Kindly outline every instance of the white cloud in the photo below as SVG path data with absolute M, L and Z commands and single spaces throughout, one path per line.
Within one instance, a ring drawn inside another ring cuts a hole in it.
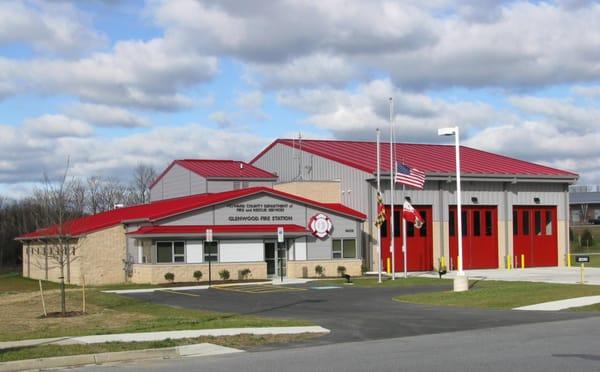
M 53 115 L 47 114 L 39 117 L 26 120 L 24 124 L 24 128 L 30 138 L 41 138 L 48 137 L 52 138 L 71 137 L 89 137 L 93 132 L 93 128 L 85 122 L 62 115 Z
M 481 102 L 449 102 L 433 99 L 425 95 L 408 93 L 395 88 L 389 80 L 374 80 L 360 86 L 353 92 L 335 89 L 321 89 L 303 90 L 299 92 L 287 92 L 280 95 L 278 100 L 280 104 L 307 112 L 309 116 L 306 122 L 328 130 L 337 138 L 364 139 L 373 138 L 375 128 L 389 128 L 389 97 L 394 97 L 395 127 L 398 141 L 438 141 L 436 134 L 437 128 L 460 123 L 464 130 L 476 129 L 513 120 L 511 115 L 495 111 L 491 106 Z
M 217 111 L 210 114 L 209 118 L 216 123 L 222 128 L 226 128 L 230 127 L 234 124 L 230 116 L 227 112 L 221 111 Z
M 568 132 L 572 131 L 577 132 L 597 131 L 598 127 L 598 121 L 600 117 L 600 109 L 593 107 L 585 107 L 579 106 L 568 100 L 563 100 L 530 96 L 511 96 L 508 101 L 526 113 L 538 114 L 543 116 L 550 122 L 554 124 L 559 128 Z
M 80 137 L 56 137 L 47 136 L 18 127 L 0 125 L 0 183 L 8 184 L 41 181 L 45 171 L 51 178 L 59 176 L 64 170 L 66 159 L 70 158 L 70 175 L 75 176 L 110 175 L 128 179 L 131 171 L 138 163 L 150 164 L 160 169 L 176 158 L 226 158 L 248 160 L 267 144 L 270 140 L 242 131 L 231 132 L 215 129 L 198 124 L 188 124 L 177 127 L 161 126 L 142 133 L 135 133 L 114 138 L 107 138 L 98 136 Z M 22 125 L 29 129 L 30 121 Z
M 117 107 L 98 104 L 84 103 L 78 103 L 67 108 L 67 111 L 70 115 L 102 127 L 124 127 L 128 128 L 139 127 L 145 127 L 149 125 L 147 120 L 127 110 Z
M 60 2 L 51 2 L 30 0 L 26 1 L 15 1 L 5 0 L 0 3 L 0 45 L 20 43 L 30 45 L 38 51 L 70 56 L 74 56 L 104 46 L 106 42 L 106 38 L 91 28 L 87 17 L 83 12 L 79 11 L 71 4 Z
M 119 41 L 110 52 L 95 53 L 88 57 L 73 61 L 57 59 L 35 59 L 28 61 L 0 59 L 0 86 L 21 86 L 21 91 L 49 93 L 54 94 L 60 93 L 73 95 L 87 101 L 104 104 L 130 106 L 153 109 L 168 110 L 179 109 L 193 106 L 194 100 L 179 93 L 180 90 L 209 80 L 217 73 L 217 58 L 208 57 L 195 53 L 176 49 L 163 39 L 157 38 L 146 42 L 140 41 Z

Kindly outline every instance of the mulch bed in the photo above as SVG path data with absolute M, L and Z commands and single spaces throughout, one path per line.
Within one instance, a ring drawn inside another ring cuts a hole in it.
M 64 313 L 60 312 L 53 312 L 47 313 L 47 316 L 40 316 L 40 318 L 62 318 L 80 316 L 85 315 L 87 314 L 81 311 L 68 311 Z

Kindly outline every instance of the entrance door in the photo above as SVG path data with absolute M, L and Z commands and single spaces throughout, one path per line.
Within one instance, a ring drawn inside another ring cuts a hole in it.
M 267 276 L 275 276 L 276 274 L 276 258 L 275 243 L 273 242 L 265 242 L 264 244 L 265 254 L 264 252 L 265 261 L 267 264 Z
M 282 275 L 286 277 L 287 271 L 287 243 L 277 243 L 272 241 L 268 241 L 264 243 L 264 253 L 265 261 L 267 264 L 267 275 L 270 277 L 278 277 Z
M 464 265 L 463 269 L 477 269 L 498 268 L 498 245 L 497 222 L 497 208 L 493 206 L 462 206 L 462 233 L 463 255 L 462 260 Z M 457 210 L 456 206 L 449 206 L 449 237 L 450 247 L 451 269 L 458 270 L 458 239 Z
M 433 269 L 433 251 L 432 228 L 432 210 L 431 206 L 413 206 L 423 218 L 425 222 L 421 229 L 416 229 L 413 223 L 407 221 L 407 271 L 429 271 Z M 394 232 L 393 232 L 395 248 L 395 271 L 398 272 L 404 271 L 402 245 L 402 206 L 394 206 Z M 391 240 L 390 206 L 386 206 L 386 216 L 388 216 L 381 230 L 382 236 L 382 245 L 381 243 L 383 266 L 383 270 L 387 270 L 387 262 L 388 256 L 391 260 L 390 248 Z
M 513 249 L 514 255 L 519 267 L 521 262 L 521 255 L 525 255 L 525 267 L 546 266 L 557 266 L 558 262 L 557 228 L 556 217 L 557 216 L 556 207 L 522 206 L 515 206 L 513 209 Z

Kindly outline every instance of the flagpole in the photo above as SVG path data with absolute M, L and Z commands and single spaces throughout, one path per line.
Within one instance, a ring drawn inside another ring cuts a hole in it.
M 391 206 L 390 210 L 391 230 L 390 234 L 391 238 L 390 251 L 391 252 L 392 280 L 395 280 L 395 246 L 394 205 L 394 195 L 395 191 L 394 184 L 395 183 L 394 176 L 395 172 L 394 165 L 394 147 L 393 140 L 394 142 L 393 119 L 393 98 L 389 96 L 389 104 L 390 126 L 390 206 Z
M 406 220 L 403 214 L 402 224 L 403 222 L 403 258 L 404 274 L 404 278 L 407 278 L 407 237 L 406 224 Z M 402 197 L 404 203 L 405 197 L 405 185 L 403 183 L 402 193 Z
M 381 129 L 377 128 L 376 133 L 377 142 L 376 143 L 377 168 L 377 197 L 379 198 L 381 194 L 380 183 L 380 130 Z M 382 262 L 381 239 L 381 225 L 378 228 L 378 237 L 377 241 L 378 241 L 377 247 L 378 255 L 378 283 L 382 283 Z M 376 218 L 379 219 L 379 204 L 377 200 L 376 205 L 377 205 L 376 212 Z

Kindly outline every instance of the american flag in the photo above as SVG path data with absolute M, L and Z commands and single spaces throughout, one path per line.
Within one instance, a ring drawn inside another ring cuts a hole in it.
M 395 181 L 397 183 L 399 183 L 414 187 L 419 189 L 423 189 L 424 184 L 425 180 L 425 173 L 415 168 L 411 168 L 404 164 L 397 164 L 396 168 Z

